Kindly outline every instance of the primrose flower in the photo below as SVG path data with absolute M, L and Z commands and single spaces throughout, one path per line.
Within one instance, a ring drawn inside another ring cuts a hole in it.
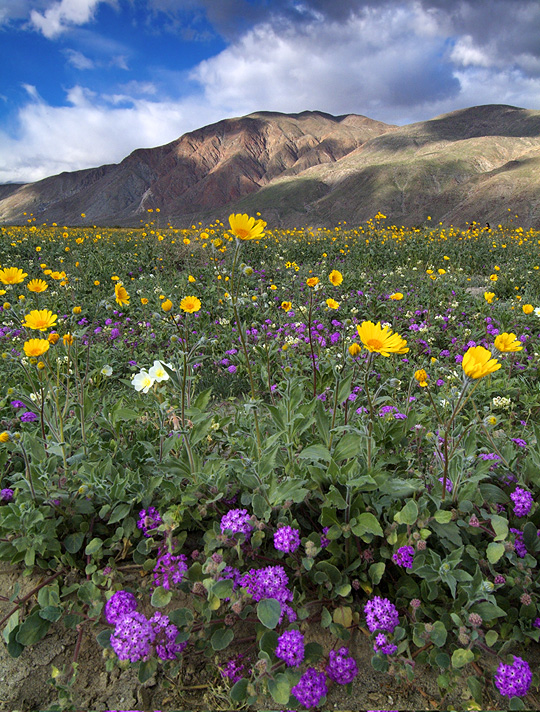
M 161 309 L 165 312 L 168 312 L 172 309 L 173 305 L 172 301 L 170 299 L 164 300 L 161 305 Z
M 143 370 L 133 377 L 132 382 L 135 388 L 138 392 L 147 393 L 154 384 L 155 380 L 149 373 Z
M 358 343 L 354 342 L 348 347 L 348 349 L 350 356 L 354 358 L 354 357 L 358 356 L 361 352 L 361 347 Z
M 386 357 L 391 353 L 406 354 L 410 350 L 406 345 L 407 342 L 398 334 L 393 332 L 388 326 L 382 327 L 380 323 L 375 324 L 370 321 L 365 321 L 356 328 L 362 342 L 369 352 L 378 353 Z
M 512 333 L 508 333 L 504 332 L 504 333 L 497 335 L 494 341 L 494 346 L 498 351 L 502 353 L 511 352 L 516 352 L 522 350 L 521 341 L 517 340 L 516 334 Z
M 41 279 L 34 279 L 29 281 L 26 286 L 29 291 L 36 293 L 43 293 L 48 287 L 48 283 Z
M 284 301 L 281 303 L 281 307 L 285 312 L 289 312 L 291 310 L 292 306 L 292 302 L 288 301 Z
M 120 306 L 129 305 L 130 296 L 125 288 L 121 282 L 115 282 L 115 300 Z
M 11 267 L 0 270 L 0 282 L 7 285 L 13 284 L 17 284 L 23 282 L 28 275 L 19 268 Z
M 169 380 L 169 375 L 164 367 L 165 365 L 160 360 L 155 360 L 153 366 L 149 370 L 148 375 L 158 382 Z M 172 365 L 166 364 L 170 367 Z
M 419 386 L 424 387 L 425 387 L 429 384 L 427 382 L 428 376 L 425 370 L 424 369 L 420 369 L 416 371 L 415 370 L 414 376 Z
M 487 303 L 490 304 L 492 303 L 495 298 L 495 293 L 486 291 L 485 293 L 484 291 L 484 297 Z
M 264 234 L 264 228 L 266 227 L 266 223 L 262 220 L 258 220 L 245 214 L 230 214 L 229 219 L 230 229 L 233 235 L 238 239 L 243 241 L 245 240 L 260 239 Z
M 108 377 L 112 375 L 113 371 L 112 367 L 109 365 L 105 365 L 101 370 L 101 374 Z
M 333 286 L 338 286 L 342 283 L 343 279 L 342 275 L 338 270 L 334 270 L 330 273 L 329 278 L 329 280 Z
M 50 344 L 48 339 L 30 339 L 24 343 L 23 348 L 24 352 L 28 358 L 37 358 L 43 355 L 50 348 Z
M 529 304 L 524 304 L 522 307 L 522 309 L 523 313 L 527 315 L 532 313 L 534 310 L 534 309 L 533 305 Z
M 326 300 L 326 305 L 327 303 L 328 308 L 333 309 L 338 309 L 339 307 L 339 303 L 333 299 L 331 298 L 330 298 Z
M 306 281 L 307 286 L 311 287 L 315 287 L 319 282 L 319 279 L 316 277 L 310 277 L 312 278 L 308 278 Z
M 180 303 L 180 307 L 183 311 L 187 313 L 191 313 L 198 312 L 201 308 L 201 304 L 200 300 L 196 297 L 192 296 L 187 296 L 182 299 Z
M 463 356 L 462 365 L 463 370 L 468 377 L 472 379 L 477 379 L 485 376 L 498 370 L 501 366 L 496 359 L 492 358 L 491 352 L 482 346 L 470 347 Z
M 52 311 L 44 309 L 45 310 L 34 310 L 25 316 L 25 322 L 23 322 L 23 326 L 31 329 L 43 331 L 56 325 L 57 315 L 52 313 Z
M 389 299 L 397 301 L 403 299 L 403 294 L 399 292 L 395 292 L 397 293 L 394 293 L 389 296 Z

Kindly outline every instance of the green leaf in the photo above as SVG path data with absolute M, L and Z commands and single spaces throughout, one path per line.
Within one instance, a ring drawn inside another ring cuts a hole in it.
M 386 562 L 376 562 L 378 563 L 371 564 L 368 571 L 369 577 L 373 585 L 378 585 L 382 579 L 385 571 L 386 566 Z
M 270 629 L 274 629 L 278 624 L 281 613 L 281 606 L 280 602 L 272 598 L 268 598 L 260 600 L 257 606 L 257 617 L 264 626 Z
M 110 638 L 112 633 L 111 629 L 105 629 L 100 632 L 96 637 L 97 642 L 102 648 L 106 648 L 110 647 Z
M 342 461 L 358 455 L 362 448 L 362 440 L 357 434 L 347 433 L 338 442 L 332 455 L 335 462 L 339 463 Z
M 189 609 L 185 608 L 180 608 L 174 610 L 168 614 L 170 621 L 180 629 L 190 625 L 194 619 L 193 613 Z
M 463 667 L 468 664 L 474 660 L 474 653 L 470 650 L 460 648 L 455 650 L 452 655 L 452 668 L 458 669 Z
M 524 702 L 518 697 L 512 697 L 509 702 L 509 710 L 525 710 L 526 708 Z
M 439 648 L 443 647 L 446 641 L 447 637 L 447 631 L 445 625 L 440 621 L 436 621 L 433 625 L 433 629 L 430 634 L 430 638 L 433 643 Z
M 228 628 L 218 628 L 213 634 L 210 639 L 211 645 L 214 651 L 219 651 L 223 650 L 231 643 L 234 638 L 234 633 L 232 629 Z
M 379 522 L 373 514 L 368 512 L 364 512 L 357 517 L 355 523 L 351 527 L 352 532 L 357 536 L 361 537 L 366 534 L 372 534 L 378 536 L 383 536 L 383 531 Z
M 483 620 L 488 622 L 500 617 L 505 617 L 508 615 L 507 612 L 495 604 L 485 601 L 474 604 L 470 611 L 477 613 L 481 616 Z
M 212 588 L 212 593 L 219 599 L 230 598 L 232 594 L 233 588 L 233 581 L 230 579 L 222 579 L 224 580 L 217 581 Z
M 151 605 L 157 608 L 161 608 L 166 606 L 171 601 L 172 597 L 172 591 L 166 589 L 162 586 L 155 589 L 151 597 Z
M 268 689 L 274 700 L 279 706 L 286 706 L 289 700 L 292 686 L 288 678 L 284 673 L 279 673 L 273 680 L 269 680 L 268 685 Z
M 494 542 L 503 541 L 507 538 L 508 534 L 508 520 L 504 518 L 499 515 L 491 515 L 491 523 L 496 535 L 494 539 Z
M 51 622 L 45 619 L 41 618 L 38 612 L 36 612 L 29 616 L 20 626 L 16 636 L 16 642 L 24 646 L 33 645 L 43 638 L 47 633 L 51 624 Z
M 323 460 L 330 463 L 331 457 L 330 452 L 323 445 L 319 444 L 314 444 L 302 450 L 297 456 L 300 459 L 308 459 L 314 461 Z
M 235 683 L 231 689 L 229 694 L 231 699 L 235 702 L 239 703 L 244 701 L 246 697 L 248 685 L 249 681 L 245 678 L 242 678 Z
M 103 541 L 99 538 L 95 536 L 88 544 L 85 549 L 85 555 L 91 555 L 95 553 L 101 549 L 103 545 Z
M 58 606 L 46 606 L 39 611 L 40 617 L 46 620 L 51 622 L 55 622 L 61 618 L 63 612 L 63 608 Z
M 394 520 L 400 524 L 406 524 L 411 525 L 415 524 L 418 518 L 418 507 L 415 501 L 411 499 L 407 503 L 401 510 L 394 515 Z
M 278 637 L 277 633 L 273 630 L 266 630 L 262 636 L 259 642 L 259 646 L 260 650 L 266 652 L 269 656 L 273 656 L 277 645 Z
M 485 637 L 486 645 L 489 647 L 493 647 L 493 646 L 496 642 L 498 639 L 499 635 L 497 631 L 493 630 L 490 630 L 486 632 Z
M 505 552 L 505 546 L 503 543 L 494 541 L 489 543 L 487 547 L 486 553 L 488 561 L 492 564 L 494 564 L 499 561 Z
M 85 533 L 81 532 L 78 532 L 68 535 L 64 541 L 64 545 L 66 549 L 69 553 L 74 554 L 78 552 L 81 548 L 85 537 Z
M 124 503 L 119 503 L 114 509 L 108 521 L 109 524 L 117 523 L 125 518 L 129 513 L 131 509 L 131 505 Z
M 449 523 L 452 519 L 452 512 L 448 510 L 439 510 L 433 515 L 436 521 L 441 524 L 445 524 Z
M 143 684 L 151 678 L 157 670 L 157 658 L 151 657 L 148 661 L 144 661 L 140 663 L 138 673 L 138 678 L 140 683 Z
M 470 676 L 467 679 L 467 684 L 470 691 L 474 699 L 477 704 L 482 705 L 482 695 L 483 687 L 480 681 L 476 677 Z

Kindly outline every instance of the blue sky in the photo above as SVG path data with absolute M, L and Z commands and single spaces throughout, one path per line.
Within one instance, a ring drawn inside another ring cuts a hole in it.
M 540 110 L 540 3 L 536 0 L 0 0 L 0 182 L 30 182 L 53 174 L 120 161 L 134 149 L 164 144 L 191 130 L 226 118 L 263 110 L 290 112 L 320 110 L 335 114 L 358 113 L 389 123 L 406 124 L 472 105 L 498 103 Z

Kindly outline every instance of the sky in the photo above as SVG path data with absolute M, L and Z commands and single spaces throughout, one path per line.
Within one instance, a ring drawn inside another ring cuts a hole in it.
M 540 2 L 536 0 L 0 0 L 0 183 L 36 181 L 50 175 L 117 162 L 136 149 L 166 144 L 187 132 L 223 119 L 263 110 L 291 113 L 315 109 L 336 115 L 353 113 L 397 125 L 426 120 L 447 112 L 482 104 L 504 104 L 540 110 Z

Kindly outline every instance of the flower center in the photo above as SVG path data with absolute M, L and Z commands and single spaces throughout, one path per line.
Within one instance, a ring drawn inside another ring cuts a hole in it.
M 236 231 L 237 236 L 241 239 L 245 239 L 249 234 L 249 230 L 247 230 L 243 228 L 237 228 Z
M 367 346 L 370 347 L 375 350 L 379 350 L 383 347 L 383 342 L 379 339 L 376 338 L 372 338 L 367 341 Z

